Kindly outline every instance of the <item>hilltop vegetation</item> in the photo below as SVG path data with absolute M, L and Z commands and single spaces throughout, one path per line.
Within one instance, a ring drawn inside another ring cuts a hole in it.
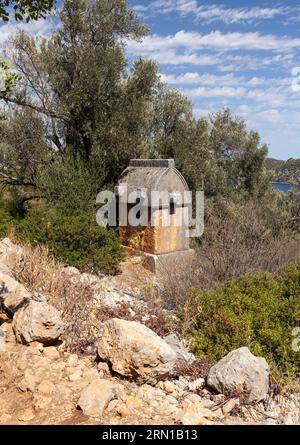
M 300 184 L 300 159 L 291 158 L 286 161 L 279 160 L 270 158 L 266 158 L 266 167 L 269 171 L 271 175 L 271 180 L 278 182 L 287 182 L 295 184 Z
M 20 31 L 12 40 L 10 54 L 17 77 L 7 90 L 0 93 L 5 114 L 0 123 L 0 237 L 9 234 L 35 246 L 46 245 L 51 254 L 68 265 L 75 266 L 86 272 L 116 274 L 124 255 L 115 230 L 100 228 L 96 222 L 96 194 L 102 190 L 112 190 L 119 176 L 131 158 L 173 158 L 193 191 L 204 189 L 206 199 L 204 236 L 192 242 L 197 253 L 196 264 L 190 265 L 180 264 L 177 270 L 166 272 L 163 287 L 151 289 L 162 305 L 168 305 L 180 312 L 193 295 L 197 310 L 184 323 L 183 332 L 191 334 L 195 340 L 195 350 L 199 355 L 215 359 L 228 350 L 231 341 L 237 346 L 247 343 L 259 352 L 274 355 L 276 361 L 280 360 L 292 370 L 299 369 L 299 363 L 286 352 L 288 331 L 299 321 L 298 306 L 294 301 L 299 295 L 299 262 L 300 194 L 284 195 L 270 188 L 270 173 L 278 180 L 298 181 L 299 159 L 284 162 L 267 159 L 267 148 L 256 131 L 248 131 L 246 122 L 226 108 L 198 120 L 194 116 L 191 102 L 180 92 L 161 82 L 157 65 L 151 60 L 140 59 L 130 63 L 126 58 L 125 41 L 142 39 L 148 31 L 124 0 L 66 0 L 59 15 L 60 24 L 49 37 L 40 40 Z M 290 273 L 290 286 L 286 292 L 277 271 L 291 263 L 295 264 Z M 254 318 L 262 321 L 265 315 L 270 328 L 256 326 Z M 287 300 L 293 303 L 287 315 L 275 308 L 287 309 Z M 206 316 L 214 314 L 215 308 L 220 316 L 218 320 Z M 207 330 L 202 334 L 203 324 Z
M 76 258 L 81 258 L 81 266 L 87 269 L 116 273 L 116 264 L 122 257 L 115 249 L 115 236 L 104 231 L 102 246 L 116 259 L 96 268 L 95 261 L 90 258 L 85 244 L 77 238 L 86 231 L 88 219 L 90 226 L 91 245 L 97 244 L 95 212 L 95 199 L 99 191 L 112 188 L 131 158 L 174 158 L 178 169 L 183 173 L 191 190 L 204 190 L 206 197 L 206 226 L 217 227 L 234 206 L 240 214 L 248 204 L 255 203 L 257 218 L 264 220 L 264 233 L 258 234 L 263 243 L 265 230 L 277 238 L 286 237 L 286 229 L 297 230 L 298 213 L 296 196 L 283 197 L 269 188 L 269 176 L 266 166 L 267 148 L 256 131 L 247 131 L 247 123 L 227 109 L 216 112 L 205 118 L 197 119 L 193 117 L 192 105 L 182 93 L 161 82 L 157 66 L 153 61 L 140 59 L 129 63 L 125 54 L 125 41 L 142 39 L 149 30 L 123 0 L 98 0 L 94 2 L 66 0 L 59 15 L 60 24 L 48 38 L 36 39 L 22 31 L 12 38 L 10 56 L 18 79 L 10 89 L 0 93 L 0 99 L 5 106 L 5 116 L 0 122 L 0 184 L 2 192 L 3 233 L 11 228 L 23 239 L 47 244 L 51 251 L 70 264 L 79 265 Z M 213 247 L 216 239 L 208 244 Z

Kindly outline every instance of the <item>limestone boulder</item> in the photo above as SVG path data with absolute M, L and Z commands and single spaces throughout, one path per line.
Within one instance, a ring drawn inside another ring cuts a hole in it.
M 121 393 L 123 388 L 120 384 L 116 384 L 108 380 L 102 379 L 96 379 L 85 388 L 82 392 L 78 401 L 78 405 L 81 409 L 85 415 L 95 418 L 99 418 L 102 416 L 103 412 L 111 400 L 117 397 Z
M 247 347 L 242 347 L 231 352 L 223 358 L 215 365 L 210 370 L 207 379 L 207 384 L 211 387 L 219 392 L 228 394 L 245 389 L 249 392 L 249 401 L 260 401 L 266 398 L 269 387 L 269 368 L 268 364 L 264 358 L 254 356 Z
M 31 300 L 23 307 L 16 312 L 13 319 L 13 328 L 16 338 L 19 343 L 28 344 L 34 342 L 39 342 L 45 344 L 51 343 L 58 339 L 64 331 L 64 325 L 58 310 L 48 304 Z
M 5 272 L 9 271 L 9 259 L 13 257 L 15 261 L 16 260 L 21 263 L 25 260 L 25 257 L 23 248 L 12 243 L 12 241 L 8 238 L 6 238 L 0 241 L 0 270 L 5 271 Z
M 138 322 L 114 318 L 103 323 L 101 327 L 100 338 L 98 346 L 98 354 L 104 360 L 111 363 L 113 370 L 122 375 L 132 377 L 141 383 L 155 383 L 170 374 L 176 364 L 177 358 L 176 352 L 160 337 L 150 329 Z
M 27 301 L 31 298 L 31 294 L 26 288 L 7 273 L 0 270 L 0 302 L 11 316 Z

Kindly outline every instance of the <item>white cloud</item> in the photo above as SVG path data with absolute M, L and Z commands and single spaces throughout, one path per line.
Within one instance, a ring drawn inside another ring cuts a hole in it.
M 273 19 L 277 16 L 285 15 L 289 12 L 289 8 L 280 7 L 276 8 L 263 8 L 259 7 L 245 8 L 226 8 L 222 6 L 213 5 L 211 6 L 200 6 L 196 14 L 198 19 L 203 19 L 210 23 L 217 21 L 222 21 L 227 24 L 240 23 L 252 23 L 255 21 L 262 20 Z
M 225 24 L 242 23 L 253 23 L 253 21 L 274 19 L 276 17 L 286 16 L 298 10 L 298 8 L 293 8 L 280 6 L 276 7 L 244 7 L 228 8 L 222 5 L 210 4 L 200 4 L 195 0 L 155 0 L 146 5 L 138 4 L 133 7 L 138 12 L 151 15 L 168 14 L 174 12 L 184 16 L 191 13 L 196 19 L 210 23 L 217 21 L 227 23 Z
M 191 84 L 214 85 L 236 85 L 242 82 L 243 79 L 235 77 L 233 74 L 229 74 L 222 76 L 206 73 L 201 75 L 197 72 L 188 72 L 179 75 L 169 74 L 161 74 L 161 80 L 168 83 L 171 85 L 187 85 Z
M 300 38 L 290 38 L 286 36 L 281 37 L 270 34 L 263 35 L 258 32 L 249 32 L 245 33 L 235 32 L 223 33 L 219 31 L 214 31 L 208 34 L 202 34 L 198 32 L 190 32 L 182 30 L 173 35 L 163 36 L 155 35 L 146 36 L 142 42 L 131 41 L 127 42 L 129 52 L 136 54 L 142 51 L 145 53 L 170 49 L 186 49 L 189 51 L 203 49 L 211 49 L 226 52 L 234 50 L 274 51 L 278 52 L 291 50 L 299 48 L 300 44 Z
M 194 52 L 188 52 L 178 53 L 174 50 L 170 50 L 166 49 L 150 51 L 150 52 L 141 47 L 141 51 L 133 51 L 129 49 L 128 53 L 136 57 L 138 56 L 140 57 L 149 58 L 154 60 L 158 63 L 162 65 L 186 65 L 205 66 L 209 66 L 216 65 L 221 61 L 218 57 L 211 54 L 198 54 Z
M 228 86 L 222 86 L 218 87 L 209 88 L 205 87 L 201 87 L 194 89 L 186 90 L 185 92 L 188 96 L 190 98 L 202 97 L 209 98 L 221 97 L 222 98 L 237 98 L 246 97 L 247 93 L 246 89 L 242 87 L 237 88 Z
M 21 23 L 12 22 L 6 23 L 0 26 L 0 46 L 3 47 L 8 39 L 19 31 L 24 31 L 34 36 L 39 37 L 49 36 L 50 33 L 57 25 L 54 20 L 48 17 L 47 20 L 42 19 L 37 21 L 32 21 L 28 23 L 25 22 Z

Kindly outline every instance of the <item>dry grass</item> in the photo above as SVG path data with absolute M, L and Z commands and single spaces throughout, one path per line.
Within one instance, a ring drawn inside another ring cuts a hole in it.
M 155 285 L 140 283 L 144 297 L 144 303 L 138 304 L 132 309 L 129 304 L 125 303 L 110 307 L 95 303 L 93 297 L 95 290 L 91 284 L 81 283 L 79 275 L 71 275 L 67 273 L 64 264 L 59 262 L 51 255 L 45 247 L 32 247 L 27 244 L 22 246 L 22 255 L 18 254 L 10 255 L 9 264 L 15 278 L 33 293 L 45 296 L 50 304 L 57 308 L 62 313 L 62 317 L 66 325 L 66 330 L 62 338 L 69 349 L 82 353 L 89 351 L 93 354 L 97 341 L 99 328 L 99 324 L 111 318 L 120 318 L 132 321 L 138 321 L 144 324 L 161 336 L 166 335 L 174 331 L 174 323 L 169 322 L 163 307 L 159 290 Z
M 39 247 L 33 248 L 29 245 L 24 245 L 22 258 L 18 255 L 11 255 L 9 259 L 10 267 L 15 278 L 25 286 L 29 291 L 46 296 L 49 303 L 61 311 L 63 319 L 66 325 L 66 331 L 64 335 L 64 339 L 69 346 L 75 339 L 84 341 L 93 337 L 95 329 L 93 325 L 89 323 L 89 318 L 88 314 L 91 309 L 92 295 L 92 290 L 90 286 L 79 281 L 76 275 L 71 276 L 66 273 L 64 265 L 53 258 L 45 247 Z
M 233 206 L 224 218 L 216 217 L 212 218 L 206 223 L 205 232 L 199 244 L 195 244 L 196 255 L 194 260 L 184 264 L 180 263 L 167 270 L 163 271 L 162 278 L 163 299 L 169 308 L 176 308 L 184 303 L 187 291 L 193 287 L 197 287 L 204 290 L 211 290 L 223 284 L 228 280 L 247 274 L 254 274 L 258 272 L 266 271 L 275 274 L 279 269 L 297 261 L 300 256 L 300 238 L 288 231 L 275 236 L 269 228 L 259 210 L 253 203 L 242 208 Z
M 285 232 L 283 228 L 280 234 L 274 235 L 261 211 L 255 204 L 251 203 L 243 207 L 232 205 L 229 210 L 226 216 L 222 218 L 212 218 L 206 226 L 206 231 L 199 249 L 200 260 L 208 275 L 212 276 L 218 283 L 222 283 L 226 280 L 247 274 L 252 274 L 263 271 L 274 273 L 279 269 L 297 261 L 300 255 L 300 248 L 299 239 L 289 231 Z
M 187 376 L 191 377 L 196 380 L 196 379 L 201 378 L 206 379 L 208 375 L 209 371 L 213 365 L 213 364 L 208 361 L 204 360 L 195 360 L 195 361 L 189 364 L 189 363 L 182 361 L 178 363 L 174 371 L 174 377 Z

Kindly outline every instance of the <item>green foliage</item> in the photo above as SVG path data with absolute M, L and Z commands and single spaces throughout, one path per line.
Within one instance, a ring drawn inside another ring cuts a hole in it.
M 50 12 L 54 4 L 54 0 L 6 0 L 0 2 L 0 20 L 7 22 L 10 18 L 10 13 L 8 8 L 12 7 L 12 13 L 16 21 L 21 21 L 25 19 L 28 23 L 31 20 L 37 20 L 40 18 L 44 18 L 47 13 Z
M 300 326 L 300 262 L 281 273 L 276 279 L 266 273 L 249 276 L 244 276 L 228 283 L 214 291 L 207 292 L 194 289 L 191 293 L 187 304 L 189 317 L 195 317 L 195 322 L 190 333 L 195 345 L 195 351 L 200 358 L 207 358 L 211 360 L 218 360 L 235 348 L 246 346 L 256 355 L 263 356 L 272 364 L 275 375 L 300 371 L 300 352 L 292 351 L 293 329 Z
M 30 241 L 32 245 L 42 244 L 47 246 L 51 253 L 68 264 L 78 268 L 83 271 L 98 273 L 115 274 L 118 270 L 118 266 L 123 257 L 123 252 L 115 232 L 107 230 L 98 226 L 95 220 L 87 213 L 82 213 L 75 215 L 65 215 L 55 210 L 49 210 L 45 207 L 38 207 L 32 209 L 26 218 L 16 224 L 16 232 L 17 236 L 26 241 Z
M 104 168 L 96 161 L 91 165 L 83 162 L 79 157 L 67 156 L 62 156 L 59 154 L 54 154 L 50 163 L 40 169 L 37 179 L 37 185 L 42 194 L 47 200 L 49 207 L 58 209 L 62 213 L 70 215 L 85 212 L 92 213 L 95 206 L 96 195 L 102 188 L 104 180 Z
M 12 67 L 12 63 L 11 61 L 7 61 L 3 60 L 0 56 L 0 93 L 3 98 L 5 98 L 7 94 L 9 94 L 16 86 L 17 81 L 20 79 L 19 75 L 14 72 L 11 72 L 10 69 Z
M 266 158 L 266 167 L 270 173 L 272 181 L 283 182 L 287 182 L 300 185 L 300 159 L 296 159 L 292 158 L 285 161 L 278 160 L 270 158 Z
M 262 193 L 267 190 L 268 179 L 264 165 L 268 150 L 266 145 L 260 145 L 260 137 L 258 133 L 254 131 L 247 132 L 246 122 L 242 119 L 233 115 L 229 109 L 226 107 L 223 111 L 210 115 L 210 142 L 218 163 L 221 166 L 226 178 L 226 190 L 231 192 L 232 188 L 238 192 L 246 190 L 251 197 Z
M 161 82 L 156 64 L 152 61 L 139 59 L 129 65 L 125 54 L 124 45 L 127 40 L 141 40 L 147 33 L 147 27 L 141 24 L 135 12 L 131 10 L 125 0 L 66 1 L 59 15 L 60 25 L 47 40 L 37 41 L 24 33 L 20 33 L 15 37 L 13 55 L 17 71 L 22 79 L 14 90 L 5 96 L 5 101 L 12 107 L 8 123 L 16 137 L 27 127 L 31 137 L 36 139 L 35 146 L 41 141 L 46 150 L 41 150 L 46 168 L 46 173 L 39 157 L 30 157 L 30 164 L 38 174 L 38 178 L 49 178 L 52 171 L 54 183 L 61 168 L 55 171 L 54 166 L 64 164 L 64 169 L 70 168 L 71 174 L 74 169 L 68 157 L 80 158 L 89 174 L 97 169 L 102 181 L 96 181 L 100 188 L 113 185 L 123 169 L 127 167 L 130 158 L 174 158 L 177 166 L 185 176 L 192 189 L 204 189 L 207 197 L 227 196 L 233 193 L 244 193 L 253 196 L 264 193 L 267 185 L 265 178 L 264 163 L 267 147 L 261 146 L 258 133 L 246 131 L 246 123 L 226 109 L 208 118 L 194 119 L 192 113 L 192 104 L 180 91 L 172 90 Z M 26 182 L 13 180 L 20 173 L 15 174 L 3 155 L 4 160 L 0 164 L 0 172 L 9 170 L 10 186 L 24 189 Z M 21 148 L 13 137 L 3 135 L 3 146 L 18 159 Z M 48 197 L 46 182 L 37 182 L 35 177 L 35 185 L 47 199 L 53 200 L 55 193 Z M 27 122 L 16 121 L 14 113 L 15 105 L 22 109 L 24 114 L 28 114 Z M 32 130 L 31 121 L 45 126 L 44 137 Z M 62 159 L 48 168 L 49 159 L 56 158 L 58 153 Z M 95 199 L 94 189 L 90 199 Z
M 7 236 L 9 228 L 12 222 L 12 219 L 8 210 L 6 204 L 0 201 L 0 239 L 6 236 Z

